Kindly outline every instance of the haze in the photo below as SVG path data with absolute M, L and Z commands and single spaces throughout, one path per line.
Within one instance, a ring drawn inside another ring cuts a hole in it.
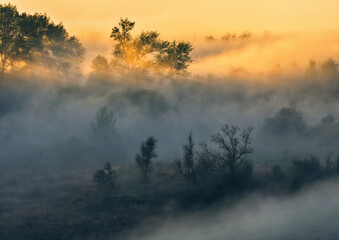
M 229 1 L 217 0 L 208 1 L 192 0 L 154 1 L 150 0 L 140 1 L 136 0 L 122 1 L 98 0 L 100 1 L 80 0 L 69 1 L 65 0 L 53 1 L 35 0 L 13 0 L 12 3 L 17 5 L 20 11 L 37 12 L 45 12 L 56 21 L 62 21 L 69 30 L 77 35 L 95 31 L 108 35 L 112 25 L 121 17 L 128 16 L 138 21 L 138 29 L 146 28 L 159 30 L 164 36 L 171 35 L 180 36 L 185 38 L 190 35 L 222 34 L 226 31 L 249 30 L 254 32 L 267 30 L 276 31 L 315 30 L 332 30 L 338 28 L 332 23 L 339 22 L 337 11 L 339 7 L 339 1 L 327 0 L 322 1 L 312 0 L 279 0 L 275 1 L 265 0 L 252 1 L 248 0 Z
M 0 6 L 0 238 L 14 240 L 134 240 L 170 240 L 174 239 L 217 240 L 260 240 L 264 239 L 339 240 L 339 107 L 339 31 L 337 27 L 339 1 L 248 0 L 220 1 L 164 1 L 14 0 Z

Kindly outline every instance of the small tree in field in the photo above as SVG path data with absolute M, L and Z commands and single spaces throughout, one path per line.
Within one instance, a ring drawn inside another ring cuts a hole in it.
M 152 166 L 152 159 L 156 158 L 157 154 L 156 156 L 155 150 L 157 141 L 154 137 L 151 136 L 146 139 L 146 141 L 141 144 L 140 149 L 140 153 L 137 154 L 135 158 L 136 164 L 142 175 L 144 183 L 148 181 L 148 176 Z
M 183 155 L 183 160 L 177 159 L 175 162 L 175 167 L 177 172 L 186 178 L 186 179 L 195 183 L 196 181 L 196 177 L 194 161 L 194 144 L 191 132 L 188 137 L 188 141 L 183 147 L 184 154 Z
M 225 176 L 229 176 L 232 184 L 234 184 L 235 177 L 239 169 L 244 166 L 245 160 L 248 154 L 252 153 L 252 148 L 250 148 L 251 140 L 251 134 L 253 130 L 253 127 L 250 127 L 244 130 L 240 133 L 240 129 L 238 126 L 226 124 L 222 126 L 221 131 L 211 137 L 211 141 L 217 147 L 212 149 L 208 147 L 206 143 L 201 144 L 203 150 L 200 156 L 210 162 L 210 167 L 212 171 L 218 172 Z
M 107 198 L 109 198 L 115 186 L 116 177 L 116 173 L 113 169 L 110 163 L 107 162 L 104 166 L 104 169 L 100 169 L 95 172 L 93 176 L 93 180 L 98 187 L 102 190 L 104 191 L 106 199 Z

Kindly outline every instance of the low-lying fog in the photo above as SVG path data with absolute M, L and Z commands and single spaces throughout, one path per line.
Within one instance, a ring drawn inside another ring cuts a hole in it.
M 135 233 L 131 235 L 129 239 L 166 240 L 182 239 L 207 240 L 218 240 L 222 239 L 243 240 L 257 240 L 268 239 L 283 240 L 287 239 L 306 240 L 315 240 L 319 239 L 334 240 L 338 238 L 339 232 L 339 204 L 338 200 L 339 196 L 339 191 L 336 186 L 338 182 L 326 182 L 309 188 L 295 195 L 281 198 L 275 197 L 264 197 L 256 195 L 251 196 L 235 204 L 231 209 L 224 203 L 224 210 L 220 206 L 201 212 L 195 214 L 191 214 L 166 220 L 155 226 L 147 228 L 147 223 Z
M 26 79 L 12 79 L 3 83 L 0 92 L 0 137 L 2 166 L 20 161 L 28 165 L 41 162 L 63 167 L 74 162 L 84 165 L 93 165 L 109 160 L 117 164 L 131 163 L 141 141 L 151 134 L 159 140 L 158 154 L 160 160 L 173 160 L 176 154 L 180 154 L 181 147 L 189 132 L 192 131 L 196 142 L 208 141 L 210 136 L 218 131 L 222 123 L 231 123 L 246 127 L 251 125 L 255 127 L 255 137 L 260 132 L 266 118 L 273 117 L 283 107 L 293 107 L 303 113 L 304 121 L 311 127 L 317 124 L 330 113 L 336 120 L 339 115 L 337 104 L 339 100 L 337 74 L 327 78 L 310 77 L 296 78 L 286 78 L 282 75 L 275 78 L 279 83 L 268 84 L 231 77 L 209 79 L 205 78 L 160 76 L 156 77 L 134 76 L 129 79 L 109 80 L 91 77 L 86 84 L 76 84 L 54 83 L 50 81 Z M 114 112 L 117 120 L 115 127 L 117 135 L 115 144 L 100 148 L 87 144 L 91 141 L 91 122 L 95 121 L 95 115 L 101 106 L 106 106 Z M 262 139 L 254 137 L 253 143 L 256 147 L 256 152 L 260 151 L 260 146 L 267 148 L 273 147 L 274 143 L 261 145 Z M 306 144 L 310 155 L 319 149 Z M 298 148 L 287 142 L 287 148 Z M 101 156 L 104 148 L 107 153 L 105 157 Z M 297 145 L 302 145 L 300 140 Z M 336 151 L 336 147 L 330 151 Z

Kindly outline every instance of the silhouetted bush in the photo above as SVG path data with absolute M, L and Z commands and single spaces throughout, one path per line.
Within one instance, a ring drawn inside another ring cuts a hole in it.
M 291 168 L 292 180 L 291 184 L 290 189 L 294 191 L 299 189 L 300 187 L 306 183 L 315 181 L 323 176 L 322 167 L 318 158 L 314 157 L 312 157 L 312 158 L 308 160 L 309 159 L 302 160 L 296 159 L 292 161 Z
M 93 176 L 93 180 L 100 189 L 103 190 L 104 194 L 105 194 L 105 198 L 109 198 L 110 197 L 112 192 L 115 187 L 116 177 L 116 173 L 113 169 L 110 163 L 107 162 L 104 166 L 104 168 L 96 171 Z

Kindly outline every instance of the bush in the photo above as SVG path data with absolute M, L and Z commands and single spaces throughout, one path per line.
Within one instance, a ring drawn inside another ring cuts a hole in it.
M 110 197 L 113 190 L 115 186 L 116 178 L 116 173 L 113 169 L 110 163 L 107 162 L 104 166 L 104 169 L 97 170 L 94 174 L 93 177 L 93 179 L 96 184 L 100 189 L 104 191 L 105 197 L 108 198 Z
M 290 186 L 290 190 L 294 191 L 299 189 L 301 186 L 307 182 L 311 182 L 318 179 L 322 177 L 322 167 L 318 158 L 314 157 L 312 157 L 309 161 L 308 159 L 300 160 L 296 159 L 292 161 L 291 169 L 292 177 L 292 181 Z

